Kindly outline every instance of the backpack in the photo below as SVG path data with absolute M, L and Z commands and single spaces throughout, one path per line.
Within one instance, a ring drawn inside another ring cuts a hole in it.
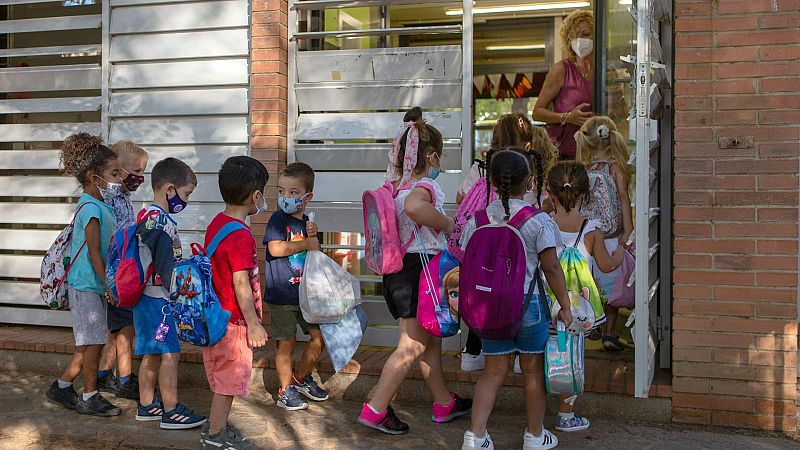
M 454 217 L 455 225 L 453 233 L 447 239 L 447 250 L 461 262 L 463 259 L 464 251 L 462 250 L 461 235 L 468 222 L 472 219 L 477 211 L 486 208 L 487 204 L 487 190 L 490 189 L 480 161 L 478 163 L 481 176 L 478 180 L 466 194 L 458 208 Z M 492 188 L 490 195 L 489 202 L 493 201 L 498 197 Z
M 403 257 L 414 240 L 413 235 L 408 242 L 404 243 L 400 241 L 395 204 L 395 199 L 399 193 L 390 181 L 377 189 L 365 191 L 362 196 L 362 208 L 365 236 L 365 261 L 369 268 L 378 275 L 385 275 L 399 272 L 403 265 Z M 416 183 L 410 187 L 412 189 L 418 186 L 427 188 L 434 196 L 434 188 L 426 183 Z
M 213 288 L 211 258 L 220 243 L 233 232 L 242 229 L 247 230 L 246 226 L 234 220 L 223 226 L 213 238 L 205 250 L 199 243 L 191 243 L 193 254 L 189 259 L 176 263 L 173 273 L 170 291 L 172 295 L 168 303 L 176 323 L 178 338 L 189 344 L 206 347 L 214 345 L 225 335 L 231 313 L 221 307 L 219 300 Z
M 584 218 L 597 220 L 600 224 L 600 228 L 605 238 L 618 236 L 623 229 L 622 216 L 622 210 L 615 181 L 610 173 L 608 161 L 594 161 L 591 167 L 587 172 L 590 182 L 590 201 L 581 208 L 581 214 Z M 596 168 L 601 164 L 603 168 Z
M 579 328 L 573 332 L 585 332 L 598 327 L 606 322 L 599 291 L 587 261 L 578 248 L 589 220 L 585 218 L 574 244 L 564 249 L 559 256 L 559 261 L 565 277 L 566 285 L 570 300 L 573 324 Z M 555 320 L 560 307 L 552 290 L 548 286 L 547 291 L 552 303 L 550 307 L 553 321 Z
M 526 205 L 506 223 L 491 224 L 485 209 L 479 211 L 474 215 L 477 228 L 467 244 L 460 274 L 459 314 L 476 335 L 482 338 L 496 340 L 514 339 L 521 328 L 523 315 L 533 297 L 535 276 L 530 285 L 527 297 L 524 292 L 526 272 L 526 254 L 525 245 L 519 230 L 522 225 L 541 211 Z
M 583 333 L 573 334 L 568 333 L 563 322 L 557 321 L 557 334 L 549 337 L 545 348 L 544 363 L 545 381 L 547 392 L 554 395 L 569 395 L 576 396 L 584 393 L 584 361 L 585 339 Z
M 428 260 L 428 255 L 420 253 L 423 269 L 420 275 L 417 314 L 417 321 L 426 332 L 436 337 L 447 337 L 455 335 L 459 331 L 458 299 L 460 271 L 459 262 L 449 251 L 445 250 Z M 455 296 L 451 296 L 454 292 Z
M 140 224 L 150 217 L 160 213 L 157 211 L 150 211 L 138 218 L 137 223 L 119 230 L 113 236 L 106 262 L 106 282 L 114 305 L 118 307 L 132 307 L 139 301 L 150 279 L 154 274 L 154 267 L 152 263 L 152 255 L 149 248 L 140 241 L 137 231 Z
M 59 234 L 44 256 L 41 264 L 40 285 L 40 293 L 44 302 L 53 310 L 69 310 L 67 286 L 65 282 L 74 262 L 86 245 L 85 240 L 74 256 L 70 254 L 71 241 L 75 219 L 82 208 L 90 202 L 85 202 L 78 207 L 71 222 Z

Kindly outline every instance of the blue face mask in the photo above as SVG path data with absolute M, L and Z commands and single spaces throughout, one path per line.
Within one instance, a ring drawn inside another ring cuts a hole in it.
M 170 199 L 167 193 L 167 201 L 169 208 L 169 213 L 174 214 L 179 213 L 184 210 L 188 203 L 182 200 L 179 194 L 176 189 L 176 194 Z
M 285 213 L 290 215 L 299 212 L 302 208 L 305 198 L 307 194 L 300 197 L 294 198 L 284 197 L 278 196 L 278 205 L 281 210 Z
M 439 176 L 441 172 L 441 168 L 430 167 L 428 171 L 427 177 L 434 180 Z

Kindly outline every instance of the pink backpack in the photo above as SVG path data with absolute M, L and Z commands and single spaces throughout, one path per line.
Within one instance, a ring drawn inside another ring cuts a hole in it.
M 365 236 L 365 261 L 369 268 L 379 275 L 398 273 L 403 267 L 403 257 L 414 240 L 413 235 L 408 242 L 404 243 L 400 241 L 395 202 L 399 190 L 395 190 L 392 182 L 388 182 L 377 189 L 365 191 L 362 196 L 362 207 Z M 430 191 L 435 201 L 435 192 L 432 186 L 426 183 L 410 185 L 408 188 L 424 187 Z
M 463 261 L 464 252 L 460 242 L 462 233 L 467 224 L 474 216 L 477 211 L 487 208 L 487 189 L 489 189 L 488 183 L 486 177 L 481 177 L 466 194 L 458 208 L 454 217 L 455 225 L 454 232 L 447 238 L 447 250 L 460 261 Z M 493 189 L 490 194 L 489 202 L 496 200 L 497 196 Z
M 430 259 L 424 254 L 420 253 L 423 269 L 420 275 L 417 314 L 417 321 L 426 332 L 436 337 L 447 337 L 455 335 L 459 329 L 458 307 L 460 283 L 459 278 L 460 269 L 458 260 L 445 249 L 437 255 Z
M 524 223 L 541 211 L 527 205 L 519 211 L 506 223 L 491 224 L 485 210 L 478 211 L 475 215 L 477 229 L 471 237 L 466 248 L 460 274 L 459 312 L 465 323 L 481 338 L 496 340 L 514 339 L 521 328 L 524 312 L 531 299 L 534 289 L 534 282 L 529 288 L 528 297 L 524 294 L 526 271 L 527 270 L 525 245 L 519 230 Z

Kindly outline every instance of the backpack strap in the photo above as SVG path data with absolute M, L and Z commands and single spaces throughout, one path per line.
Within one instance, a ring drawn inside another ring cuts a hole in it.
M 208 246 L 205 248 L 207 256 L 210 258 L 216 250 L 219 244 L 228 236 L 235 231 L 242 229 L 247 231 L 247 227 L 241 223 L 237 221 L 232 221 L 223 226 L 216 234 L 212 239 Z
M 490 223 L 489 218 L 485 209 L 484 209 L 476 211 L 474 217 L 477 229 L 478 228 L 487 225 Z
M 584 219 L 581 227 L 577 237 L 573 246 L 575 248 L 577 248 L 579 244 L 585 228 L 588 222 L 588 219 Z
M 533 217 L 542 212 L 532 206 L 524 206 L 508 221 L 508 225 L 518 229 L 526 222 Z

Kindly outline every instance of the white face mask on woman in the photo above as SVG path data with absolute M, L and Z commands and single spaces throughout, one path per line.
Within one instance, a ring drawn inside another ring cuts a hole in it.
M 571 41 L 571 47 L 576 54 L 580 58 L 584 58 L 593 52 L 593 40 L 586 38 L 576 38 Z

